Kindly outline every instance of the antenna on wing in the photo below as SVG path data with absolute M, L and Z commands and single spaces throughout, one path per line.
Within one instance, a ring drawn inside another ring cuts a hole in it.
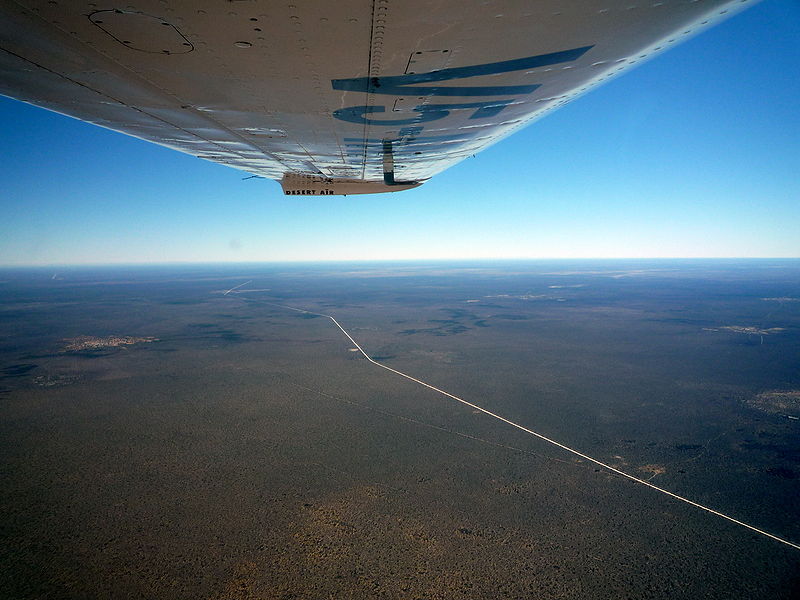
M 242 178 L 242 180 L 246 180 L 254 178 L 265 178 L 259 175 L 252 175 L 247 177 Z

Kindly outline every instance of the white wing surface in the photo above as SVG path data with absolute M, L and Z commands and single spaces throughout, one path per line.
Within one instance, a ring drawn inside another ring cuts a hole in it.
M 145 0 L 122 4 L 58 0 L 0 0 L 0 93 L 77 118 L 255 174 L 281 180 L 285 194 L 314 195 L 385 192 L 410 188 L 508 135 L 609 78 L 749 4 L 751 0 L 574 0 L 457 1 L 453 0 L 293 0 L 289 1 Z

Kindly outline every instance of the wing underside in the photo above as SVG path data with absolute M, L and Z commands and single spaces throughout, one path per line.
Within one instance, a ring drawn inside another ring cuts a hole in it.
M 431 2 L 384 0 L 305 0 L 294 3 L 149 0 L 116 6 L 91 3 L 0 0 L 0 93 L 77 118 L 261 176 L 281 180 L 286 194 L 368 193 L 409 189 L 504 137 L 595 86 L 750 3 L 730 0 L 680 0 L 640 3 L 616 0 L 569 2 L 559 0 L 460 2 L 449 0 Z

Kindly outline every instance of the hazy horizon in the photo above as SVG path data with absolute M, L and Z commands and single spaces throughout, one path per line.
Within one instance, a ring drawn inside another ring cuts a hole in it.
M 394 264 L 423 265 L 429 263 L 442 263 L 446 264 L 457 263 L 510 263 L 517 262 L 524 263 L 547 262 L 614 262 L 618 261 L 645 262 L 740 261 L 800 261 L 800 256 L 693 256 L 689 257 L 617 256 L 610 257 L 602 256 L 590 257 L 454 257 L 412 258 L 368 258 L 272 260 L 216 260 L 141 262 L 97 262 L 75 263 L 38 263 L 0 264 L 0 269 L 33 269 L 99 267 L 97 268 L 116 267 L 224 266 L 247 265 L 313 265 L 362 264 Z

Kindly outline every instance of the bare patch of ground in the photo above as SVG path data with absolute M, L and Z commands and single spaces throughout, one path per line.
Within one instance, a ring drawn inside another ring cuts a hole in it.
M 80 380 L 80 376 L 72 374 L 50 374 L 46 375 L 41 375 L 34 378 L 34 384 L 40 387 L 44 387 L 44 388 L 68 385 L 76 382 Z
M 800 418 L 800 390 L 774 390 L 760 393 L 756 396 L 746 401 L 746 404 L 753 408 L 772 414 L 782 414 L 796 418 Z
M 753 326 L 724 326 L 716 328 L 703 328 L 704 331 L 712 331 L 716 332 L 721 331 L 728 331 L 736 333 L 751 335 L 767 335 L 779 333 L 785 330 L 783 328 L 777 327 L 764 329 Z
M 651 474 L 651 476 L 647 479 L 651 479 L 658 475 L 664 474 L 666 472 L 666 468 L 664 465 L 654 464 L 646 464 L 638 467 L 638 471 Z
M 91 336 L 79 336 L 79 337 L 63 340 L 67 343 L 61 351 L 68 352 L 116 347 L 143 343 L 148 343 L 158 341 L 156 337 L 114 336 L 97 337 Z

